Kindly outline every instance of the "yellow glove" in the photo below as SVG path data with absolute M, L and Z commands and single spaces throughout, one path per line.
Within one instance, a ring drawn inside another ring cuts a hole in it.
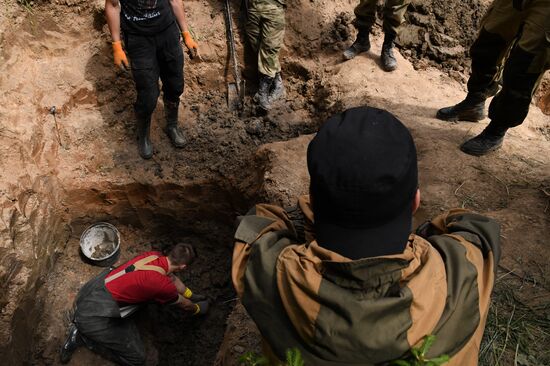
M 112 42 L 113 54 L 114 60 L 114 64 L 119 67 L 123 67 L 127 68 L 129 65 L 127 57 L 122 47 L 121 41 L 114 41 L 116 42 Z
M 182 34 L 185 46 L 191 51 L 195 53 L 199 52 L 198 51 L 198 45 L 193 39 L 189 31 L 184 31 Z

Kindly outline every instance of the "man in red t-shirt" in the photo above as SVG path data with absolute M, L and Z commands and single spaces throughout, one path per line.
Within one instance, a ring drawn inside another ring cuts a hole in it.
M 74 318 L 69 329 L 69 335 L 61 350 L 60 359 L 62 363 L 67 363 L 77 347 L 83 345 L 109 359 L 123 365 L 143 365 L 145 361 L 145 350 L 135 323 L 129 316 L 138 309 L 140 305 L 151 302 L 176 305 L 195 315 L 207 313 L 209 302 L 199 295 L 195 295 L 173 274 L 186 268 L 195 259 L 195 252 L 189 244 L 176 244 L 166 256 L 156 251 L 147 252 L 134 258 L 113 270 L 103 272 L 83 286 L 76 297 Z

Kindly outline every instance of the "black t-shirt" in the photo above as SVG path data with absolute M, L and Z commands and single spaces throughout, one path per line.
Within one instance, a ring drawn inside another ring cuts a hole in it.
M 155 34 L 165 29 L 175 21 L 175 16 L 168 0 L 120 0 L 121 8 L 121 14 L 120 14 L 122 30 L 127 33 L 132 33 L 136 34 L 149 35 Z

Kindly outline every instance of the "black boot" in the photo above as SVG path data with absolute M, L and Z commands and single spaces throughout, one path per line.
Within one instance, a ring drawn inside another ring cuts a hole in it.
M 262 109 L 267 110 L 271 109 L 271 104 L 269 98 L 271 87 L 273 83 L 274 78 L 268 76 L 260 73 L 259 87 L 257 92 L 254 97 L 254 99 L 259 105 Z
M 344 59 L 348 60 L 352 59 L 360 53 L 369 51 L 371 47 L 369 37 L 370 29 L 366 28 L 361 28 L 363 29 L 358 29 L 357 37 L 353 44 L 348 48 L 344 51 L 343 55 Z
M 83 342 L 80 336 L 77 328 L 75 324 L 71 322 L 68 335 L 60 351 L 60 361 L 63 365 L 69 362 L 75 350 L 83 344 Z
M 285 88 L 283 84 L 282 77 L 280 72 L 276 73 L 276 74 L 272 84 L 270 93 L 269 94 L 269 102 L 272 103 L 277 100 L 285 96 L 286 94 Z
M 475 156 L 481 156 L 498 149 L 502 146 L 503 141 L 507 128 L 497 127 L 496 128 L 494 124 L 490 123 L 479 135 L 463 143 L 460 148 L 464 153 Z
M 389 72 L 395 70 L 397 67 L 397 61 L 393 53 L 394 43 L 396 36 L 395 34 L 385 33 L 385 36 L 382 48 L 381 55 L 381 61 L 382 67 L 385 71 Z
M 467 96 L 463 101 L 453 106 L 442 108 L 437 111 L 436 118 L 447 121 L 465 121 L 476 122 L 485 118 L 484 107 L 485 109 L 485 99 L 469 96 Z
M 182 133 L 178 127 L 178 116 L 179 102 L 172 102 L 165 100 L 164 103 L 164 109 L 165 113 L 166 125 L 165 131 L 174 146 L 178 148 L 181 148 L 185 146 L 185 139 Z
M 138 141 L 138 147 L 139 155 L 144 159 L 149 159 L 153 156 L 153 151 L 152 144 L 150 140 L 150 133 L 151 115 L 147 116 L 143 116 L 136 112 L 137 129 Z

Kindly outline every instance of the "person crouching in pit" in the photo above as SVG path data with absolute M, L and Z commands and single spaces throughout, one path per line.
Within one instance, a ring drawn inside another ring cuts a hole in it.
M 194 293 L 173 274 L 183 270 L 192 263 L 196 256 L 195 252 L 191 245 L 180 243 L 173 247 L 166 256 L 156 251 L 146 252 L 112 270 L 104 271 L 83 286 L 76 297 L 74 318 L 69 327 L 68 336 L 60 351 L 60 361 L 64 364 L 69 362 L 75 350 L 80 346 L 84 346 L 110 360 L 122 365 L 143 365 L 146 359 L 144 347 L 135 323 L 130 316 L 143 304 L 154 302 L 161 304 L 172 304 L 180 307 L 183 311 L 196 315 L 203 315 L 208 311 L 209 303 L 203 296 Z

